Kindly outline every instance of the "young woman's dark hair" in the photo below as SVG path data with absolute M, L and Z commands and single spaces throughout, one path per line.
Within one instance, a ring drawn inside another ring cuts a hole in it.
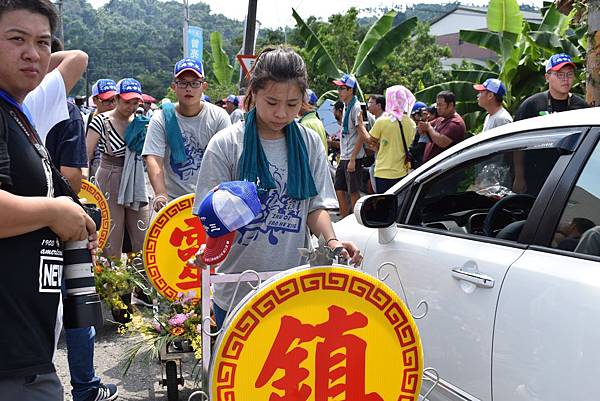
M 276 48 L 267 48 L 259 55 L 251 73 L 246 95 L 244 101 L 245 110 L 251 110 L 254 102 L 253 93 L 265 88 L 269 81 L 278 83 L 293 80 L 297 83 L 301 93 L 305 93 L 308 86 L 306 68 L 304 61 L 293 49 L 280 46 Z
M 51 33 L 54 33 L 58 24 L 59 19 L 54 5 L 48 0 L 0 0 L 0 19 L 4 13 L 12 11 L 26 10 L 32 13 L 40 14 L 47 17 L 49 21 L 50 29 Z

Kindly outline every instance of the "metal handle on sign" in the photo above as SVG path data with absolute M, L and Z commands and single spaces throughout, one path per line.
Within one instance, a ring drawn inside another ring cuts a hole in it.
M 488 288 L 492 288 L 494 285 L 494 279 L 491 277 L 484 274 L 474 272 L 466 271 L 461 268 L 453 268 L 452 271 L 452 276 L 457 279 L 467 281 L 473 283 L 479 287 Z

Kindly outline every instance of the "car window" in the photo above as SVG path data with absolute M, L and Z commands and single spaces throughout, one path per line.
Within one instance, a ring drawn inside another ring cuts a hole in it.
M 597 144 L 595 149 L 586 163 L 571 193 L 554 234 L 551 247 L 561 250 L 590 255 L 600 256 L 600 181 L 597 177 L 600 170 L 600 144 Z
M 549 147 L 548 148 L 506 151 L 470 160 L 436 176 L 421 185 L 407 220 L 407 224 L 463 234 L 480 235 L 516 241 L 536 198 L 560 155 L 559 149 Z M 521 179 L 516 179 L 520 173 Z

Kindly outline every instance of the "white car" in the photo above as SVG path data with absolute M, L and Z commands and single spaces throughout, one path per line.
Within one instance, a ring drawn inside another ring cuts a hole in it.
M 509 124 L 468 139 L 454 146 L 413 172 L 385 194 L 365 196 L 357 203 L 354 213 L 334 225 L 338 238 L 355 241 L 364 254 L 363 268 L 372 275 L 389 276 L 386 282 L 404 298 L 414 315 L 424 314 L 426 306 L 416 307 L 424 300 L 428 308 L 426 316 L 416 321 L 421 335 L 426 367 L 434 367 L 439 374 L 440 382 L 429 397 L 429 401 L 448 400 L 516 401 L 523 400 L 600 400 L 600 262 L 600 203 L 600 109 L 587 109 L 550 115 Z M 525 193 L 513 191 L 516 171 L 524 171 Z M 424 380 L 422 395 L 432 385 Z

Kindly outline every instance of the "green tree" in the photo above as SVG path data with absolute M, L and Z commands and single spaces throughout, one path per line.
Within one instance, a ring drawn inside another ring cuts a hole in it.
M 343 71 L 359 77 L 372 73 L 378 67 L 384 64 L 389 55 L 400 45 L 405 38 L 409 37 L 417 22 L 415 17 L 394 25 L 394 20 L 398 13 L 394 11 L 389 11 L 377 20 L 368 30 L 361 42 L 357 40 L 356 9 L 352 8 L 344 15 L 337 14 L 329 17 L 329 23 L 318 28 L 317 34 L 312 27 L 299 16 L 295 10 L 291 10 L 298 27 L 298 34 L 305 42 L 306 55 L 305 59 L 317 76 L 331 78 L 339 77 Z M 359 96 L 362 96 L 359 81 Z

